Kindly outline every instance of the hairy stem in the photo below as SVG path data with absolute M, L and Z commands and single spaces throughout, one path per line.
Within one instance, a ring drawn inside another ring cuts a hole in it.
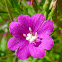
M 14 56 L 13 62 L 16 62 L 16 58 L 18 57 Z
M 11 56 L 15 56 L 15 54 L 11 54 L 6 56 L 0 57 L 0 59 L 5 58 L 7 58 Z
M 5 0 L 5 4 L 8 11 L 8 14 L 12 23 L 13 20 L 12 15 L 8 6 L 7 1 L 8 0 Z

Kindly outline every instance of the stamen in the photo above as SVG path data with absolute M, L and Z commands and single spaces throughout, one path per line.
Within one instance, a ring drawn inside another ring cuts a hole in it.
M 34 41 L 33 39 L 28 40 L 30 41 L 30 43 Z
M 31 33 L 32 30 L 29 26 L 29 30 Z
M 26 41 L 27 39 L 30 43 L 33 42 L 37 39 L 37 31 L 34 36 L 32 33 L 28 33 L 26 37 Z M 31 28 L 28 29 L 31 31 Z M 25 34 L 24 35 L 25 37 Z
M 28 37 L 32 37 L 32 34 L 28 33 L 30 34 L 27 34 Z
M 31 37 L 30 42 L 34 42 L 37 38 L 36 36 L 32 36 L 32 39 Z
M 37 32 L 36 31 L 35 36 L 37 36 Z
M 30 37 L 26 37 L 26 40 L 30 40 Z
M 29 42 L 34 42 L 37 38 L 37 36 L 33 36 L 33 35 L 29 33 L 30 34 L 27 34 L 26 40 L 31 41 Z M 36 35 L 37 35 L 37 34 L 36 33 Z

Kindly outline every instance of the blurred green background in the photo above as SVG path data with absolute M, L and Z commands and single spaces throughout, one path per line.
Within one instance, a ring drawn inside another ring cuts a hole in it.
M 62 0 L 0 0 L 0 62 L 62 62 Z M 17 58 L 15 54 L 15 51 L 12 51 L 7 48 L 7 43 L 8 41 L 12 36 L 9 31 L 8 24 L 9 26 L 10 22 L 15 21 L 17 21 L 17 17 L 21 14 L 26 14 L 32 16 L 37 13 L 41 13 L 46 17 L 46 21 L 48 19 L 53 21 L 54 23 L 54 27 L 55 27 L 53 32 L 50 36 L 54 39 L 54 45 L 52 49 L 48 51 L 46 51 L 46 56 L 45 57 L 41 59 L 37 59 L 32 57 L 30 57 L 26 60 L 23 60 L 23 61 Z M 26 2 L 29 1 L 31 1 L 31 4 L 30 5 Z

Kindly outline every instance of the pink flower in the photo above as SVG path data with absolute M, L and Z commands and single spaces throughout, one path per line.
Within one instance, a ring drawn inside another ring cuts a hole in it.
M 17 18 L 15 17 L 13 18 L 14 22 L 16 22 Z
M 15 37 L 13 37 L 9 40 L 7 45 L 9 49 L 13 51 L 16 50 L 17 50 L 17 54 L 16 52 L 17 56 L 17 58 L 18 58 L 22 60 L 24 60 L 31 56 L 35 57 L 36 58 L 43 58 L 46 54 L 45 48 L 46 50 L 50 50 L 52 47 L 54 43 L 53 39 L 49 36 L 53 31 L 54 28 L 53 23 L 52 21 L 48 20 L 47 19 L 44 23 L 45 17 L 41 14 L 35 14 L 35 15 L 31 17 L 27 15 L 20 15 L 18 18 L 18 22 L 11 22 L 9 26 L 9 29 L 10 33 Z
M 57 26 L 58 25 L 54 25 L 55 29 Z
M 60 30 L 60 33 L 62 33 L 62 30 Z
M 27 1 L 27 4 L 30 5 L 31 5 L 31 1 Z

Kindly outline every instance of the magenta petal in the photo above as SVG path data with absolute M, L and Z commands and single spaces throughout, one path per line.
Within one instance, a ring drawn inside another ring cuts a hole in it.
M 29 51 L 29 43 L 27 42 L 26 41 L 25 45 L 24 45 L 18 49 L 17 54 L 17 58 L 18 58 L 22 60 L 24 60 L 31 56 L 30 52 Z
M 10 22 L 9 29 L 10 32 L 13 36 L 21 38 L 23 35 L 23 34 L 27 34 L 28 32 L 27 28 L 25 28 L 25 26 L 18 22 L 12 22 L 11 24 Z M 26 30 L 26 31 L 25 32 L 25 30 Z
M 30 18 L 33 19 L 29 22 L 31 23 L 30 26 L 34 32 L 38 29 L 41 24 L 42 26 L 43 21 L 44 23 L 45 17 L 45 16 L 41 14 L 36 14 Z
M 24 24 L 25 28 L 29 30 L 29 26 L 30 16 L 26 15 L 19 15 L 18 19 L 18 23 L 19 21 L 23 26 Z
M 9 49 L 13 51 L 18 49 L 18 48 L 23 46 L 25 42 L 25 40 L 22 40 L 18 38 L 12 37 L 8 42 L 7 46 L 8 46 Z
M 44 47 L 42 48 L 49 50 L 53 47 L 54 41 L 50 36 L 44 36 L 42 40 L 42 42 L 40 46 L 40 47 Z
M 44 49 L 41 47 L 36 47 L 32 44 L 30 44 L 29 49 L 32 56 L 36 58 L 43 58 L 44 57 L 46 53 Z
M 42 25 L 42 27 L 41 25 L 37 31 L 38 34 L 45 34 L 49 35 L 53 32 L 54 26 L 52 21 L 49 20 L 45 21 Z

